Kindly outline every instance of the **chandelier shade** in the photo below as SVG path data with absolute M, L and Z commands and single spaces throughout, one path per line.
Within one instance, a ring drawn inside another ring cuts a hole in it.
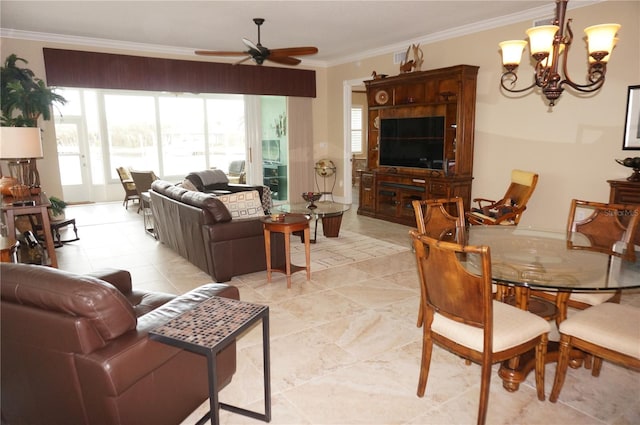
M 590 57 L 604 52 L 608 60 L 608 55 L 612 50 L 615 44 L 615 36 L 622 25 L 616 24 L 601 24 L 588 27 L 584 31 L 587 37 L 588 43 L 588 50 Z M 601 61 L 605 62 L 602 58 Z
M 551 25 L 543 25 L 530 28 L 525 32 L 529 41 L 517 40 L 510 40 L 499 43 L 502 55 L 502 63 L 505 70 L 501 77 L 501 86 L 503 90 L 512 93 L 521 93 L 537 87 L 541 89 L 542 94 L 547 98 L 550 106 L 554 106 L 556 101 L 567 86 L 580 93 L 591 93 L 600 89 L 604 84 L 606 72 L 606 67 L 613 49 L 617 41 L 617 33 L 622 25 L 612 23 L 590 26 L 584 30 L 586 35 L 588 48 L 587 60 L 588 64 L 586 82 L 582 84 L 577 83 L 570 78 L 567 71 L 568 52 L 573 41 L 573 33 L 571 27 L 572 19 L 566 19 L 566 12 L 568 0 L 556 0 L 556 13 Z M 516 72 L 522 57 L 522 52 L 527 44 L 535 62 L 534 73 L 534 81 L 528 86 L 521 88 L 515 87 L 518 79 Z
M 523 40 L 510 40 L 499 43 L 502 53 L 502 62 L 505 67 L 514 66 L 512 65 L 519 66 L 524 48 L 527 44 L 527 42 Z
M 529 42 L 531 54 L 535 59 L 537 55 L 543 55 L 546 57 L 552 54 L 554 45 L 553 42 L 556 34 L 559 28 L 557 25 L 546 25 L 529 28 L 526 33 L 529 38 Z

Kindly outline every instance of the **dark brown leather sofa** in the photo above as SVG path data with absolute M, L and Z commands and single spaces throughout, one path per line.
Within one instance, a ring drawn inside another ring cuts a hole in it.
M 151 340 L 147 335 L 150 330 L 189 309 L 196 304 L 214 295 L 236 299 L 240 297 L 236 287 L 222 284 L 207 284 L 181 296 L 132 290 L 129 272 L 113 270 L 82 276 L 43 266 L 1 263 L 0 268 L 1 309 L 1 403 L 2 423 L 10 425 L 31 424 L 69 425 L 82 424 L 178 424 L 208 398 L 206 357 Z M 229 383 L 236 369 L 235 347 L 235 342 L 217 356 L 218 388 Z
M 238 219 L 233 219 L 227 208 L 214 194 L 191 191 L 163 180 L 155 180 L 150 193 L 152 210 L 154 218 L 154 229 L 159 240 L 195 265 L 206 272 L 217 282 L 227 282 L 234 276 L 266 270 L 266 263 L 263 226 L 258 217 Z M 274 267 L 283 267 L 285 263 L 283 234 L 272 235 L 272 260 Z

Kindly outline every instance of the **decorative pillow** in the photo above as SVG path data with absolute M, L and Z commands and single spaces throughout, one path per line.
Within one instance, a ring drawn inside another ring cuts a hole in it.
M 198 191 L 198 190 L 194 184 L 189 180 L 188 179 L 184 179 L 181 185 L 184 188 L 190 191 Z
M 264 216 L 264 211 L 258 190 L 252 190 L 233 193 L 226 195 L 217 196 L 217 198 L 224 203 L 233 219 L 255 217 Z

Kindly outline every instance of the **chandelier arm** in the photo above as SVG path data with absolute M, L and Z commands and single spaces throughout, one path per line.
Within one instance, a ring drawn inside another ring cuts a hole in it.
M 510 86 L 514 87 L 518 79 L 517 74 L 513 71 L 506 71 L 502 74 L 501 81 L 501 87 L 505 90 L 512 93 L 519 93 L 527 91 L 533 88 L 537 85 L 537 80 L 527 87 L 521 89 L 517 89 L 509 88 L 504 82 L 510 82 Z
M 589 82 L 586 84 L 579 84 L 573 81 L 570 76 L 568 70 L 567 58 L 569 49 L 570 42 L 566 45 L 563 57 L 563 69 L 564 79 L 560 82 L 560 86 L 568 85 L 575 90 L 585 93 L 593 92 L 598 90 L 604 85 L 606 70 L 606 63 L 600 62 L 596 62 L 589 65 L 588 74 L 588 78 Z

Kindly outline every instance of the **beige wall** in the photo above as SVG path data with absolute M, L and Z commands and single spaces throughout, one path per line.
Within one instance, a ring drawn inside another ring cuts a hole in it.
M 615 163 L 614 159 L 640 155 L 639 151 L 622 151 L 622 143 L 627 87 L 640 82 L 640 1 L 607 1 L 595 5 L 571 10 L 567 15 L 573 19 L 575 38 L 570 55 L 569 71 L 578 82 L 584 81 L 586 55 L 581 30 L 590 25 L 607 22 L 621 23 L 620 40 L 613 54 L 603 89 L 588 98 L 578 98 L 568 89 L 550 113 L 541 95 L 530 94 L 519 99 L 509 99 L 499 91 L 499 77 L 502 71 L 497 43 L 505 39 L 524 38 L 524 31 L 532 25 L 529 21 L 440 42 L 422 45 L 425 57 L 424 70 L 462 64 L 479 65 L 476 114 L 474 181 L 472 196 L 499 197 L 504 193 L 512 167 L 537 171 L 540 175 L 539 185 L 520 224 L 557 229 L 564 228 L 570 199 L 574 197 L 602 201 L 608 201 L 607 179 L 627 177 L 631 171 Z M 398 65 L 393 65 L 392 53 L 323 69 L 317 69 L 317 97 L 313 102 L 314 159 L 327 157 L 342 165 L 344 146 L 344 119 L 343 96 L 345 81 L 368 79 L 373 70 L 391 75 L 398 74 Z M 38 76 L 45 77 L 41 47 L 75 48 L 86 50 L 155 56 L 161 55 L 146 52 L 129 52 L 10 39 L 0 39 L 0 49 L 3 60 L 10 52 L 29 60 L 29 66 Z M 47 122 L 45 128 L 45 159 L 38 161 L 43 183 L 48 194 L 61 194 L 55 151 L 54 127 Z M 349 176 L 340 169 L 335 195 L 342 198 L 344 188 L 350 188 Z M 525 63 L 518 72 L 523 83 L 531 81 L 533 69 Z M 162 55 L 180 59 L 195 59 L 176 56 Z
M 505 39 L 524 38 L 524 31 L 533 24 L 529 21 L 423 46 L 425 60 L 423 70 L 463 64 L 479 65 L 476 112 L 473 197 L 499 198 L 505 191 L 512 167 L 536 171 L 541 175 L 538 186 L 520 225 L 564 229 L 571 197 L 608 202 L 609 188 L 606 179 L 626 178 L 632 171 L 615 163 L 614 159 L 640 155 L 639 151 L 622 151 L 622 144 L 627 92 L 627 86 L 640 84 L 640 2 L 608 1 L 596 5 L 572 10 L 567 15 L 573 19 L 574 43 L 570 52 L 569 71 L 576 82 L 583 82 L 586 69 L 586 48 L 582 38 L 584 27 L 600 23 L 617 22 L 623 25 L 619 33 L 620 41 L 612 56 L 605 85 L 598 93 L 587 98 L 579 98 L 567 89 L 550 113 L 542 96 L 533 94 L 517 99 L 509 99 L 499 91 L 499 77 L 502 71 L 498 43 Z M 398 73 L 398 66 L 393 64 L 392 54 L 332 67 L 329 71 L 329 105 L 335 105 L 342 101 L 342 81 L 369 76 L 372 71 L 394 75 Z M 531 83 L 533 68 L 524 62 L 519 71 L 521 83 Z M 330 122 L 336 124 L 342 121 L 342 111 L 332 107 L 328 112 Z M 329 130 L 331 140 L 340 140 L 341 125 L 332 125 Z M 329 155 L 339 156 L 342 146 L 332 146 Z

